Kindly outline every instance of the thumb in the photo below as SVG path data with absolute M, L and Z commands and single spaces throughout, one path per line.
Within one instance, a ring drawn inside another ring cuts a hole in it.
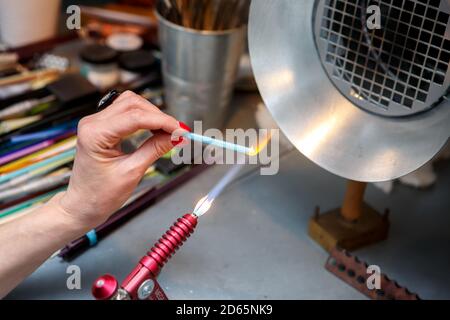
M 142 166 L 143 170 L 145 170 L 157 160 L 171 150 L 174 146 L 171 140 L 171 135 L 163 132 L 158 132 L 150 138 L 137 150 L 131 155 L 128 161 L 131 161 L 133 166 Z

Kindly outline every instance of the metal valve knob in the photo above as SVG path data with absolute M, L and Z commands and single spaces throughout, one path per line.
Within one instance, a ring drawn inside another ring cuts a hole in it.
M 119 287 L 118 282 L 115 278 L 114 276 L 107 274 L 100 276 L 94 283 L 92 287 L 92 293 L 96 300 L 107 300 L 113 298 L 117 293 Z

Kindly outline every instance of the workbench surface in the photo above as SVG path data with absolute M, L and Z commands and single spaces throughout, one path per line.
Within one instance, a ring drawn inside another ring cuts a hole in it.
M 345 190 L 345 180 L 329 173 L 309 161 L 294 149 L 282 157 L 278 175 L 262 177 L 254 167 L 246 167 L 240 178 L 228 187 L 222 196 L 217 199 L 209 213 L 202 217 L 194 234 L 162 271 L 159 281 L 170 299 L 365 299 L 363 295 L 347 285 L 323 268 L 328 254 L 307 236 L 308 221 L 318 204 L 323 211 L 340 206 Z M 436 166 L 439 177 L 437 184 L 429 190 L 420 191 L 397 184 L 391 195 L 387 195 L 370 185 L 366 194 L 367 203 L 381 211 L 388 206 L 391 210 L 391 227 L 389 240 L 355 252 L 361 258 L 371 264 L 378 264 L 382 271 L 423 298 L 450 299 L 450 231 L 450 167 L 447 161 Z M 9 295 L 8 299 L 92 299 L 90 289 L 93 282 L 100 274 L 109 273 L 115 275 L 120 282 L 133 268 L 138 261 L 176 219 L 190 210 L 228 170 L 229 166 L 217 165 L 181 187 L 110 235 L 96 246 L 69 263 L 56 258 L 49 260 Z M 259 96 L 246 94 L 238 97 L 234 103 L 239 106 L 231 123 L 237 124 L 243 119 L 252 119 Z M 81 290 L 68 290 L 66 286 L 66 268 L 73 263 L 81 268 Z

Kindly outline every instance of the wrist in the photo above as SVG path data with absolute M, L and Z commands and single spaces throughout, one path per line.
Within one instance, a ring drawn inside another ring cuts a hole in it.
M 91 215 L 86 214 L 82 214 L 75 209 L 75 207 L 70 205 L 70 201 L 68 201 L 66 192 L 61 192 L 54 196 L 47 204 L 47 205 L 51 207 L 55 213 L 57 217 L 56 217 L 61 223 L 69 228 L 75 232 L 85 233 L 86 232 L 100 224 L 87 218 Z

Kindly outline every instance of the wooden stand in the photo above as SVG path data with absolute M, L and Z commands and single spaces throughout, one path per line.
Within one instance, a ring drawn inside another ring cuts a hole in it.
M 318 207 L 313 217 L 311 218 L 308 231 L 311 238 L 312 238 L 328 251 L 330 251 L 337 246 L 347 250 L 352 250 L 372 244 L 386 239 L 388 234 L 389 225 L 388 214 L 388 210 L 382 215 L 365 203 L 363 199 L 367 183 L 354 181 L 349 181 L 344 201 L 342 208 L 335 209 L 325 213 L 321 214 Z

